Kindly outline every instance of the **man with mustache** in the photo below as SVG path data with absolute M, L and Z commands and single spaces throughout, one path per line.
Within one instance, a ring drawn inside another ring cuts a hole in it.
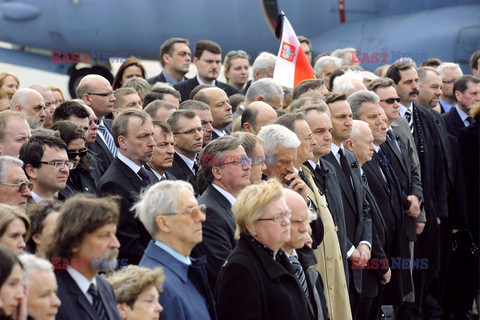
M 120 320 L 112 287 L 98 273 L 101 269 L 113 267 L 120 245 L 115 235 L 119 216 L 119 211 L 115 201 L 110 198 L 95 198 L 85 195 L 78 195 L 67 200 L 60 210 L 60 214 L 47 251 L 47 257 L 52 262 L 58 285 L 58 296 L 62 302 L 55 319 L 83 320 L 87 319 Z
M 151 118 L 145 111 L 131 108 L 123 111 L 113 120 L 112 131 L 116 146 L 119 150 L 117 156 L 98 183 L 98 195 L 112 194 L 121 196 L 120 217 L 117 234 L 122 247 L 120 251 L 120 258 L 127 258 L 129 264 L 138 264 L 143 253 L 151 238 L 141 222 L 134 217 L 131 207 L 142 189 L 158 181 L 151 171 L 146 168 L 145 164 L 151 160 L 154 150 L 155 143 L 154 138 L 154 129 Z
M 227 136 L 214 140 L 201 151 L 200 156 L 202 165 L 198 172 L 198 187 L 201 195 L 197 203 L 207 205 L 206 220 L 202 223 L 203 233 L 203 241 L 194 248 L 193 257 L 207 256 L 207 273 L 210 287 L 215 288 L 216 280 L 219 272 L 226 259 L 236 245 L 235 235 L 236 225 L 231 208 L 235 202 L 238 195 L 242 189 L 250 184 L 250 160 L 245 153 L 241 139 Z
M 418 75 L 415 66 L 409 63 L 394 63 L 387 71 L 386 77 L 391 78 L 394 82 L 394 86 L 400 98 L 399 114 L 409 122 L 410 131 L 413 135 L 420 161 L 424 206 L 427 220 L 423 231 L 416 242 L 414 250 L 414 259 L 428 258 L 428 268 L 423 270 L 417 269 L 413 270 L 413 275 L 415 295 L 415 305 L 409 308 L 410 317 L 421 316 L 422 310 L 427 294 L 428 287 L 440 264 L 439 229 L 440 218 L 448 217 L 444 166 L 443 161 L 443 156 L 438 129 L 432 116 L 428 110 L 415 102 L 419 94 Z

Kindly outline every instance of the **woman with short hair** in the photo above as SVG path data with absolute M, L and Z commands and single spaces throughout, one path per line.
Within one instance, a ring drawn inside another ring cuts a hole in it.
M 0 243 L 11 249 L 15 254 L 19 255 L 23 253 L 26 245 L 26 241 L 29 239 L 30 233 L 30 222 L 23 210 L 16 206 L 0 203 Z

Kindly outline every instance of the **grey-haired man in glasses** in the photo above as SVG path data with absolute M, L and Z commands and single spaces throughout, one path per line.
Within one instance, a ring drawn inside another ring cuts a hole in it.
M 65 188 L 70 171 L 73 167 L 73 163 L 69 161 L 67 153 L 67 145 L 60 138 L 53 136 L 39 135 L 35 135 L 25 144 L 21 148 L 19 157 L 24 163 L 24 169 L 26 174 L 33 184 L 33 188 L 31 192 L 31 201 L 38 202 L 45 200 L 56 199 L 59 191 Z
M 251 163 L 245 152 L 240 138 L 227 136 L 218 138 L 205 147 L 200 154 L 201 165 L 197 178 L 199 191 L 201 195 L 198 199 L 199 203 L 207 206 L 207 219 L 203 224 L 203 241 L 196 246 L 192 256 L 199 257 L 206 254 L 207 260 L 207 274 L 209 282 L 211 288 L 215 288 L 217 277 L 221 268 L 228 256 L 236 245 L 235 235 L 236 225 L 231 208 L 235 202 L 238 195 L 242 189 L 250 184 L 250 175 Z
M 10 156 L 0 156 L 0 203 L 8 204 L 26 208 L 27 204 L 27 200 L 31 197 L 31 188 L 33 188 L 33 184 L 27 178 L 23 169 L 23 161 Z
M 212 294 L 205 275 L 205 256 L 197 259 L 189 257 L 191 252 L 195 245 L 202 241 L 202 224 L 205 220 L 205 206 L 198 206 L 191 186 L 187 181 L 160 181 L 146 191 L 134 207 L 136 214 L 147 230 L 152 238 L 138 266 L 146 267 L 151 269 L 162 267 L 166 276 L 159 302 L 164 308 L 161 318 L 182 320 L 191 319 L 205 320 L 210 319 L 217 319 Z

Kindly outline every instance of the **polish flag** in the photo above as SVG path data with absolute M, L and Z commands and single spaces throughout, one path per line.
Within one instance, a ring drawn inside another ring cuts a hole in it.
M 283 24 L 281 43 L 274 71 L 273 78 L 276 82 L 283 86 L 290 88 L 294 88 L 299 83 L 304 80 L 314 78 L 314 72 L 302 48 L 292 27 L 287 18 L 283 16 L 282 26 Z

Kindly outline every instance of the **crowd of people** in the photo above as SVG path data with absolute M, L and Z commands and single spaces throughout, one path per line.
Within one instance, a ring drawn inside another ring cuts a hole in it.
M 149 79 L 142 63 L 132 57 L 122 64 L 112 83 L 101 75 L 90 74 L 79 80 L 75 99 L 67 100 L 59 88 L 44 83 L 21 88 L 21 79 L 7 71 L 0 73 L 0 319 L 102 319 L 223 319 L 341 319 L 473 319 L 480 302 L 479 279 L 479 184 L 480 50 L 473 53 L 470 63 L 472 75 L 464 75 L 458 64 L 433 58 L 420 63 L 406 57 L 371 72 L 362 70 L 353 47 L 322 53 L 312 61 L 312 47 L 308 38 L 298 38 L 315 72 L 315 79 L 306 79 L 293 88 L 282 87 L 272 78 L 277 56 L 262 51 L 250 66 L 250 56 L 241 49 L 223 54 L 225 83 L 217 80 L 222 66 L 222 48 L 210 39 L 195 43 L 192 58 L 198 73 L 191 79 L 186 78 L 192 60 L 189 41 L 181 38 L 167 39 L 160 48 L 161 73 Z

